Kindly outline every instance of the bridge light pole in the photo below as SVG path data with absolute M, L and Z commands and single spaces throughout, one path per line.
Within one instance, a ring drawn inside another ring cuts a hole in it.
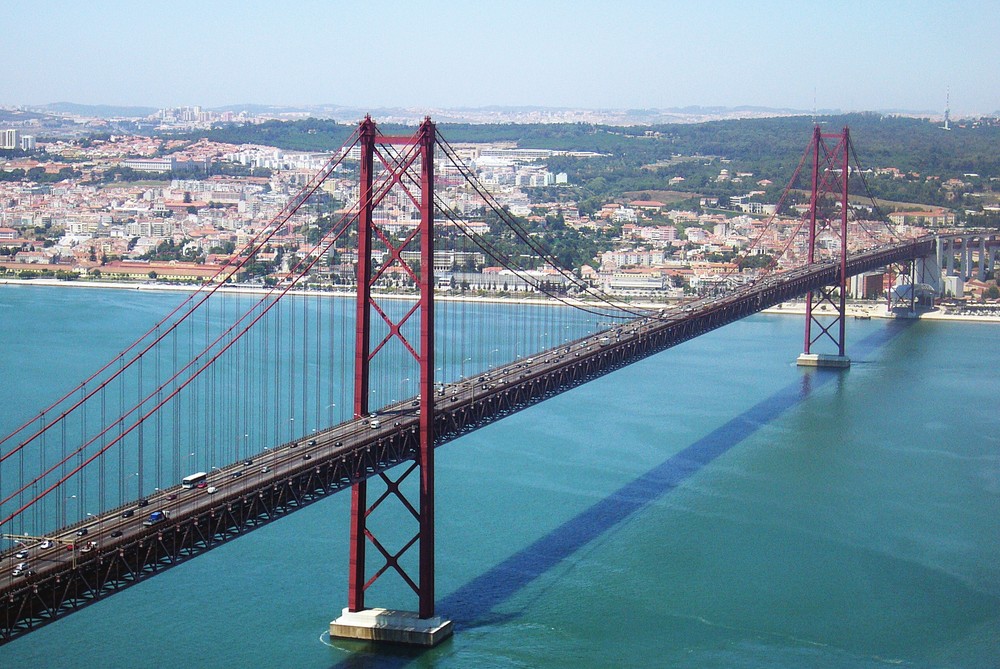
M 98 522 L 97 539 L 98 544 L 101 545 L 103 544 L 103 516 L 87 512 L 86 515 L 89 518 L 96 518 Z
M 70 519 L 73 519 L 72 523 L 76 521 L 73 515 L 68 513 L 69 504 L 71 500 L 78 500 L 77 495 L 74 494 L 67 497 L 65 502 L 63 506 L 64 520 L 62 524 L 64 527 L 71 523 Z
M 136 482 L 136 500 L 138 501 L 141 497 L 141 484 L 139 480 L 140 472 L 135 472 L 132 476 Z

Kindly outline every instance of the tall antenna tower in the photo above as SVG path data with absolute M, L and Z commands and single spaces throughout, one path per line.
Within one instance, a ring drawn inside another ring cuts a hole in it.
M 950 87 L 946 93 L 946 107 L 944 117 L 944 125 L 940 127 L 945 130 L 950 130 Z

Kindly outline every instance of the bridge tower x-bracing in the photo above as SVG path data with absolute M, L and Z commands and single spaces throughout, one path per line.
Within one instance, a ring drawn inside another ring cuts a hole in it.
M 847 126 L 840 134 L 823 134 L 818 124 L 814 129 L 811 145 L 812 159 L 812 173 L 807 258 L 809 264 L 820 261 L 819 252 L 833 240 L 839 244 L 839 256 L 826 262 L 839 262 L 838 278 L 835 284 L 808 293 L 806 299 L 804 350 L 797 360 L 799 366 L 845 368 L 851 365 L 845 351 L 847 273 L 848 200 L 850 140 Z M 836 353 L 817 353 L 812 349 L 821 339 L 831 343 L 836 347 Z M 826 140 L 836 141 L 831 150 Z
M 392 470 L 378 474 L 386 490 L 370 501 L 368 479 L 362 478 L 352 486 L 348 605 L 330 625 L 331 636 L 429 646 L 435 645 L 452 634 L 452 622 L 434 615 L 434 369 L 433 233 L 434 211 L 434 166 L 435 126 L 427 117 L 414 136 L 386 136 L 380 134 L 369 116 L 359 126 L 360 164 L 354 401 L 354 418 L 369 416 L 373 362 L 392 340 L 415 361 L 418 376 L 419 430 L 415 461 L 398 465 L 403 472 L 393 479 Z M 410 199 L 419 211 L 420 221 L 414 232 L 399 242 L 377 225 L 372 213 L 391 192 Z M 400 313 L 379 303 L 371 289 L 391 266 L 404 272 L 419 287 L 419 301 Z M 369 607 L 365 592 L 385 573 L 396 573 L 418 598 L 418 612 Z M 369 520 L 378 507 L 397 502 L 416 521 L 417 531 L 395 551 L 387 540 L 378 538 Z M 373 242 L 384 245 L 384 260 L 377 264 L 373 261 Z M 403 253 L 409 246 L 419 246 L 419 267 Z M 413 477 L 418 479 L 416 500 L 408 500 L 406 490 Z M 412 560 L 407 559 L 414 546 L 418 552 L 416 574 L 412 573 Z M 367 569 L 372 556 L 384 562 L 372 572 Z M 375 184 L 376 157 L 384 177 Z M 372 430 L 391 417 L 372 418 Z

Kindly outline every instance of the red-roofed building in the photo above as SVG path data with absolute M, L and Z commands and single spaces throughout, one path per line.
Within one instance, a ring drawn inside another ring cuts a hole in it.
M 165 280 L 192 281 L 203 281 L 211 279 L 217 275 L 224 267 L 217 265 L 177 262 L 112 261 L 100 267 L 102 274 L 115 278 L 137 280 L 148 280 L 152 272 L 156 279 Z M 234 270 L 230 269 L 219 277 L 220 282 L 229 276 Z
M 664 203 L 653 200 L 645 201 L 647 200 L 637 200 L 629 203 L 629 207 L 637 208 L 649 211 L 658 211 L 666 206 Z

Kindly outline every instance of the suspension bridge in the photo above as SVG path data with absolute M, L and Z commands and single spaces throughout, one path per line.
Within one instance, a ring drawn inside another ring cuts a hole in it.
M 336 492 L 351 489 L 348 603 L 330 633 L 351 637 L 432 645 L 451 634 L 451 624 L 434 610 L 434 448 L 571 388 L 771 306 L 806 295 L 806 324 L 802 365 L 849 366 L 845 343 L 847 278 L 890 267 L 889 305 L 911 312 L 920 292 L 940 292 L 941 271 L 972 275 L 993 272 L 998 241 L 990 235 L 904 237 L 877 215 L 866 221 L 849 201 L 852 146 L 848 131 L 826 136 L 817 128 L 777 209 L 791 193 L 803 167 L 812 163 L 808 205 L 797 220 L 775 216 L 761 223 L 744 254 L 758 251 L 764 240 L 784 246 L 767 269 L 757 272 L 730 271 L 719 284 L 727 290 L 675 304 L 638 306 L 603 292 L 557 260 L 544 229 L 529 229 L 503 206 L 428 118 L 412 136 L 385 136 L 369 118 L 270 223 L 253 232 L 228 264 L 103 367 L 0 441 L 0 528 L 8 547 L 0 557 L 1 644 Z M 245 289 L 256 265 L 279 257 L 283 266 L 280 280 Z M 413 608 L 380 608 L 391 576 L 417 601 Z M 485 297 L 472 288 L 489 284 Z

